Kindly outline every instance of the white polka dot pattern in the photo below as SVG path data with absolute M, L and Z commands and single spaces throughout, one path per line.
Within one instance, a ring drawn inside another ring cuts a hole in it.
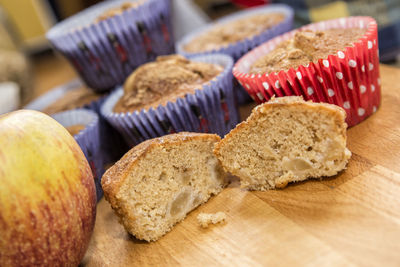
M 277 88 L 281 88 L 281 85 L 279 81 L 277 80 L 275 83 L 275 87 Z
M 363 116 L 365 113 L 365 109 L 363 108 L 358 108 L 358 110 L 357 111 L 359 116 Z
M 343 73 L 341 72 L 336 72 L 336 76 L 339 80 L 343 79 Z
M 326 91 L 328 92 L 328 96 L 331 97 L 335 95 L 335 92 L 331 89 L 330 88 Z
M 371 41 L 368 41 L 367 45 L 368 43 L 368 49 L 372 49 L 373 46 Z
M 328 60 L 323 60 L 323 64 L 325 67 L 329 67 L 329 65 L 330 65 Z
M 265 89 L 268 90 L 269 88 L 269 84 L 265 82 L 262 83 L 262 84 Z
M 375 91 L 375 87 L 372 83 L 371 88 L 371 92 L 374 92 Z
M 345 54 L 341 51 L 337 51 L 339 52 L 337 53 L 339 58 L 344 59 L 345 58 Z
M 366 86 L 364 85 L 360 85 L 360 89 L 359 87 L 360 91 L 360 93 L 363 94 L 366 92 Z
M 353 83 L 351 80 L 348 84 L 348 87 L 349 89 L 353 89 L 354 88 Z
M 302 78 L 302 74 L 300 72 L 296 72 L 296 75 L 299 80 L 303 79 Z
M 320 83 L 323 83 L 323 78 L 317 75 L 317 78 Z
M 308 95 L 312 96 L 311 95 L 315 92 L 314 91 L 312 87 L 308 87 L 307 90 Z
M 371 63 L 369 63 L 369 71 L 372 71 L 374 67 L 375 66 Z
M 349 60 L 349 63 L 348 63 L 350 67 L 351 67 L 355 68 L 357 65 L 356 61 L 354 60 Z
M 348 109 L 350 109 L 350 105 L 349 101 L 345 101 L 344 103 L 343 101 L 343 108 Z

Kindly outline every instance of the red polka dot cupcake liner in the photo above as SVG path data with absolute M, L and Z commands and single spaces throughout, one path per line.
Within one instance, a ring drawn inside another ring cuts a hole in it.
M 277 37 L 257 47 L 242 57 L 234 66 L 233 73 L 239 82 L 257 103 L 267 102 L 273 95 L 277 97 L 300 95 L 306 100 L 311 100 L 315 102 L 324 102 L 338 105 L 346 111 L 347 117 L 346 121 L 349 126 L 353 126 L 361 122 L 375 112 L 380 105 L 381 97 L 381 85 L 379 71 L 379 58 L 377 28 L 377 22 L 372 17 L 347 17 L 310 24 Z M 293 37 L 296 32 L 303 30 L 325 30 L 333 28 L 357 28 L 366 29 L 365 34 L 351 46 L 344 49 L 323 59 L 319 59 L 317 63 L 311 63 L 284 71 L 261 74 L 250 74 L 249 69 L 256 60 L 270 52 L 280 43 Z

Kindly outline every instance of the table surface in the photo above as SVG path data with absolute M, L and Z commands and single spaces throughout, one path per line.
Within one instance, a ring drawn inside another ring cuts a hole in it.
M 190 266 L 209 265 L 254 266 L 266 265 L 277 266 L 311 265 L 336 266 L 340 265 L 385 266 L 400 266 L 400 81 L 400 69 L 381 65 L 382 88 L 382 104 L 376 113 L 362 123 L 348 130 L 348 146 L 353 154 L 346 170 L 337 176 L 321 180 L 314 180 L 293 184 L 282 190 L 272 190 L 265 192 L 251 192 L 240 189 L 238 182 L 234 182 L 220 194 L 192 212 L 169 233 L 156 242 L 150 243 L 137 240 L 128 234 L 119 223 L 108 202 L 103 199 L 98 203 L 96 224 L 90 245 L 82 264 L 88 266 L 101 266 L 186 265 Z M 227 223 L 204 229 L 199 227 L 196 218 L 200 212 L 211 212 L 224 211 L 227 216 Z M 247 115 L 251 107 L 242 107 L 242 113 Z M 71 78 L 72 74 L 68 72 L 63 78 Z M 51 83 L 58 77 L 52 77 Z

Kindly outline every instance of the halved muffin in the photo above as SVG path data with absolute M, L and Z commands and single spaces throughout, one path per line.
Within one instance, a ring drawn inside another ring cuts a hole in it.
M 216 146 L 214 152 L 226 171 L 240 177 L 242 187 L 252 190 L 265 190 L 284 187 L 290 182 L 300 181 L 308 179 L 334 175 L 345 168 L 351 153 L 346 147 L 346 127 L 345 118 L 346 114 L 343 109 L 335 105 L 309 102 L 305 102 L 301 97 L 293 97 L 274 98 L 273 100 L 256 107 L 248 119 L 240 124 L 227 135 Z
M 182 221 L 190 211 L 208 200 L 210 196 L 218 194 L 225 185 L 225 174 L 212 151 L 214 146 L 221 139 L 217 135 L 182 132 L 178 134 L 173 134 L 148 140 L 131 149 L 124 157 L 108 170 L 103 177 L 102 184 L 105 196 L 118 216 L 125 229 L 137 238 L 148 241 L 155 241 L 171 230 L 176 223 Z

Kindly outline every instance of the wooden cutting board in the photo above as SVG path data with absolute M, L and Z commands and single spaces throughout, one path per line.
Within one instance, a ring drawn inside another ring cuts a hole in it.
M 82 264 L 89 266 L 123 266 L 168 265 L 203 266 L 216 265 L 245 266 L 292 266 L 299 265 L 332 266 L 352 265 L 367 266 L 400 266 L 400 69 L 381 65 L 381 74 L 383 85 L 381 106 L 375 114 L 362 123 L 348 130 L 348 146 L 353 154 L 346 171 L 335 177 L 320 181 L 314 180 L 293 184 L 282 190 L 273 190 L 265 192 L 250 192 L 240 189 L 237 181 L 217 196 L 191 213 L 169 233 L 156 242 L 150 243 L 137 240 L 125 232 L 107 202 L 103 199 L 98 203 L 96 224 L 90 246 Z M 203 229 L 198 226 L 196 216 L 201 212 L 216 212 L 221 210 L 227 214 L 227 223 Z M 246 116 L 251 108 L 245 106 L 242 111 Z

